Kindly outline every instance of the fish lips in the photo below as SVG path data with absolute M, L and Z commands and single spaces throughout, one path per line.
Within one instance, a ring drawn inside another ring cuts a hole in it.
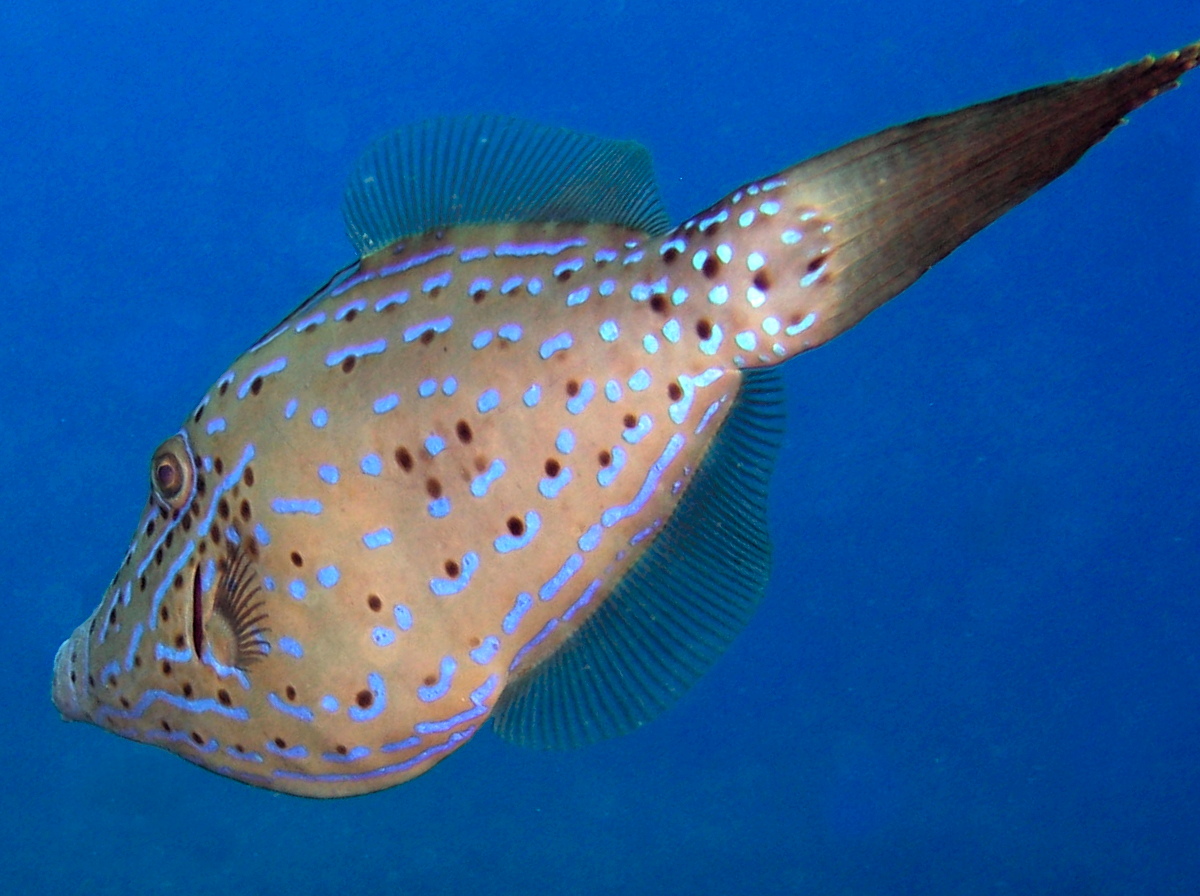
M 64 721 L 88 721 L 89 715 L 83 708 L 86 702 L 86 671 L 88 667 L 88 657 L 89 635 L 86 624 L 78 627 L 59 648 L 55 656 L 52 686 L 52 699 Z

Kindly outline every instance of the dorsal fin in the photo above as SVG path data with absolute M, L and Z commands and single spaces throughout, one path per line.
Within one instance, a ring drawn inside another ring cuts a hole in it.
M 502 116 L 470 116 L 434 119 L 394 131 L 377 140 L 356 163 L 343 199 L 343 215 L 349 239 L 363 257 L 407 236 L 450 226 L 499 222 L 550 221 L 612 223 L 653 234 L 665 232 L 669 223 L 654 179 L 649 152 L 637 142 L 609 140 Z
M 762 597 L 769 576 L 771 548 L 767 522 L 767 487 L 782 436 L 782 379 L 775 368 L 747 371 L 734 405 L 668 522 L 647 550 L 596 611 L 560 649 L 525 676 L 510 683 L 499 699 L 491 717 L 495 732 L 508 741 L 539 748 L 569 748 L 630 732 L 663 712 L 712 666 L 750 619 Z

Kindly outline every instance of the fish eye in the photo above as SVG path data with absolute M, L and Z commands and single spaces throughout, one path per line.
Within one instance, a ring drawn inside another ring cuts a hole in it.
M 169 508 L 178 509 L 184 505 L 190 497 L 192 482 L 194 473 L 189 453 L 180 436 L 175 436 L 168 440 L 155 452 L 151 465 L 151 482 L 153 493 L 158 500 Z

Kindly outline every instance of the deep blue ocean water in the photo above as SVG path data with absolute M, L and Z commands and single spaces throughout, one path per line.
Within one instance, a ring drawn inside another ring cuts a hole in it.
M 646 2 L 439 4 L 88 3 L 15 0 L 0 7 L 0 373 L 2 533 L 0 873 L 9 892 L 116 894 L 139 892 L 623 894 L 1197 894 L 1200 884 L 1200 74 L 1136 114 L 1072 172 L 983 233 L 857 329 L 787 366 L 789 433 L 774 485 L 775 578 L 760 614 L 725 657 L 671 712 L 632 736 L 573 753 L 547 754 L 513 748 L 486 731 L 427 776 L 370 797 L 319 803 L 251 789 L 92 727 L 61 723 L 48 697 L 53 650 L 94 605 L 121 557 L 145 497 L 146 459 L 230 360 L 352 256 L 338 217 L 340 190 L 357 152 L 382 131 L 436 114 L 496 111 L 642 141 L 652 149 L 671 215 L 679 220 L 746 180 L 886 125 L 1063 77 L 1080 76 L 1200 38 L 1197 0 L 973 3 L 939 8 L 914 0 L 818 3 Z

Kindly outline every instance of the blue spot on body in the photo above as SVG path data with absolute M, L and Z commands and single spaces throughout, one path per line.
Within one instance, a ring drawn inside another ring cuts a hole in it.
M 271 507 L 274 512 L 280 514 L 295 514 L 300 513 L 304 514 L 319 515 L 323 508 L 320 501 L 313 499 L 294 499 L 274 498 L 271 503 Z
M 574 449 L 576 441 L 574 433 L 569 429 L 564 429 L 559 432 L 555 443 L 557 450 L 561 453 L 567 454 L 571 453 Z
M 365 545 L 368 549 L 376 549 L 383 546 L 390 545 L 393 541 L 393 532 L 388 528 L 385 527 L 378 530 L 364 534 L 362 538 Z
M 280 650 L 284 653 L 295 658 L 301 658 L 305 655 L 303 648 L 299 642 L 292 638 L 285 636 L 279 638 L 277 643 Z
M 539 349 L 539 355 L 543 360 L 547 360 L 559 351 L 564 351 L 573 346 L 573 336 L 568 332 L 561 332 L 543 342 Z
M 448 497 L 443 496 L 429 502 L 428 507 L 428 513 L 435 518 L 445 518 L 451 511 L 451 503 Z
M 521 339 L 523 335 L 523 329 L 519 324 L 513 323 L 508 323 L 498 328 L 497 332 L 499 336 L 507 341 L 515 343 Z
M 319 408 L 314 410 L 311 416 L 311 423 L 317 428 L 323 428 L 327 425 L 329 417 L 327 410 L 323 408 Z
M 318 468 L 318 476 L 325 482 L 331 484 L 336 484 L 339 480 L 339 471 L 337 467 L 332 465 L 324 464 Z
M 418 387 L 418 393 L 422 398 L 427 398 L 431 396 L 437 391 L 438 383 L 436 379 L 426 379 L 421 382 Z
M 539 384 L 533 384 L 524 392 L 522 400 L 526 407 L 533 408 L 539 404 L 541 397 L 541 388 Z
M 500 647 L 500 642 L 497 637 L 488 635 L 482 642 L 480 646 L 470 651 L 470 656 L 472 661 L 480 665 L 484 665 L 490 662 L 494 658 Z
M 432 457 L 436 456 L 442 452 L 446 446 L 445 440 L 436 433 L 427 437 L 424 443 L 425 449 Z
M 332 695 L 325 695 L 320 702 L 321 707 L 327 712 L 333 713 L 338 711 L 339 707 L 339 701 Z
M 305 598 L 307 593 L 307 585 L 301 580 L 292 580 L 289 584 L 288 588 L 289 592 L 295 599 L 300 600 Z
M 480 413 L 486 413 L 496 408 L 500 402 L 500 393 L 495 389 L 488 389 L 480 395 L 477 401 L 477 408 Z
M 590 403 L 596 393 L 595 383 L 591 379 L 587 379 L 580 387 L 580 391 L 574 396 L 568 399 L 566 405 L 568 412 L 574 415 L 580 414 Z
M 572 479 L 572 473 L 571 469 L 567 467 L 563 467 L 555 477 L 545 477 L 540 480 L 538 488 L 543 497 L 550 499 L 556 498 L 561 491 Z
M 517 596 L 513 607 L 506 615 L 502 624 L 502 628 L 505 634 L 511 635 L 516 629 L 521 619 L 534 603 L 532 595 L 524 591 Z
M 486 495 L 492 483 L 499 479 L 506 472 L 506 467 L 503 461 L 497 458 L 492 461 L 488 469 L 474 478 L 470 487 L 472 495 L 478 498 Z
M 395 408 L 399 403 L 399 395 L 392 393 L 376 400 L 373 404 L 374 413 L 378 414 L 382 414 Z
M 380 647 L 390 646 L 395 641 L 395 634 L 391 629 L 377 625 L 372 631 L 372 639 L 375 644 Z
M 411 629 L 413 622 L 411 611 L 406 605 L 399 604 L 394 606 L 393 613 L 398 628 L 403 631 L 407 631 Z
M 368 454 L 361 459 L 360 466 L 362 472 L 367 475 L 374 476 L 378 476 L 382 473 L 383 465 L 381 460 L 378 455 L 372 454 Z
M 331 588 L 335 586 L 340 578 L 340 573 L 337 567 L 332 565 L 320 568 L 317 573 L 317 578 L 321 585 L 327 588 Z

